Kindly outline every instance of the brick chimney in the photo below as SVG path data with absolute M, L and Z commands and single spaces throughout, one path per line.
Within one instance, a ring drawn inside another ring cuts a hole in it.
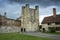
M 56 8 L 53 8 L 53 16 L 56 17 Z

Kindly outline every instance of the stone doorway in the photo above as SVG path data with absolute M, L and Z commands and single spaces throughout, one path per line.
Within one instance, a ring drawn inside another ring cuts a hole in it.
M 23 32 L 23 28 L 21 28 L 21 32 Z
M 26 32 L 26 28 L 21 28 L 21 32 Z
M 45 28 L 43 28 L 43 32 L 45 32 Z

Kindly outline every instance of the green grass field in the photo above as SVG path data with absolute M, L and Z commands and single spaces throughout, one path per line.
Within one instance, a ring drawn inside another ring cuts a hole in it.
M 0 40 L 53 40 L 55 39 L 47 38 L 38 37 L 27 35 L 26 35 L 18 33 L 4 33 L 0 34 Z

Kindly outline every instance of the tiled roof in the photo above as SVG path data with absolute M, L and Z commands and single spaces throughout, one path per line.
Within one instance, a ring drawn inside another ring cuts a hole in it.
M 42 20 L 42 24 L 49 23 L 51 23 L 60 22 L 60 13 L 58 16 L 57 14 L 54 18 L 54 16 L 44 17 L 43 22 Z

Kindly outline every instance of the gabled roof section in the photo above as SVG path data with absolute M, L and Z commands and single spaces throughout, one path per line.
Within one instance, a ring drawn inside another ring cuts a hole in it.
M 58 16 L 57 14 L 55 18 L 54 16 L 44 17 L 44 18 L 42 22 L 42 24 L 51 23 L 60 22 L 60 14 L 58 14 Z

